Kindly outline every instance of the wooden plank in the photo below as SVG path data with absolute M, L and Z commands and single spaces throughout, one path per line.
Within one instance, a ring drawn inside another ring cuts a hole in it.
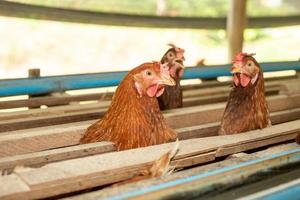
M 31 128 L 45 126 L 60 124 L 75 122 L 94 119 L 98 119 L 104 115 L 106 108 L 92 111 L 76 112 L 68 114 L 58 114 L 54 115 L 46 116 L 35 117 L 22 119 L 2 120 L 0 123 L 0 132 L 10 131 Z M 171 118 L 166 120 L 172 125 L 173 123 L 175 128 L 180 128 L 177 126 L 192 126 L 189 124 L 193 124 L 197 118 L 192 118 L 194 119 L 187 118 L 186 121 L 179 121 L 178 117 L 174 116 L 174 111 L 178 111 L 181 109 L 170 110 L 165 112 L 165 116 Z M 275 105 L 280 111 L 282 107 L 289 108 L 292 106 L 296 108 L 299 102 L 288 102 L 293 101 L 286 98 L 282 96 L 278 98 L 282 100 L 274 100 L 278 105 Z M 214 115 L 220 116 L 223 111 L 224 104 L 217 104 L 212 106 L 219 109 L 214 110 L 213 108 L 209 109 L 210 113 L 206 113 L 203 117 L 205 119 L 210 119 Z M 200 106 L 192 108 L 194 116 Z M 269 101 L 271 105 L 270 108 L 272 112 L 273 107 L 272 106 L 273 100 Z M 282 99 L 286 99 L 285 103 L 288 105 L 283 105 Z M 181 108 L 185 111 L 191 108 Z M 213 122 L 208 120 L 203 123 Z M 200 107 L 210 107 L 208 105 Z M 289 97 L 292 98 L 299 98 L 297 97 Z M 273 99 L 272 97 L 268 99 Z M 273 98 L 276 99 L 276 97 Z M 182 124 L 185 123 L 185 125 Z
M 170 143 L 138 149 L 97 155 L 49 164 L 42 167 L 19 172 L 15 172 L 18 176 L 28 184 L 32 191 L 23 193 L 33 198 L 41 198 L 48 197 L 80 190 L 84 189 L 116 182 L 130 178 L 138 173 L 138 171 L 145 169 L 154 160 L 167 151 L 172 148 L 173 143 Z M 262 130 L 251 131 L 246 133 L 239 134 L 239 137 L 232 135 L 203 138 L 180 141 L 179 153 L 175 156 L 175 160 L 181 159 L 202 154 L 206 156 L 206 153 L 211 152 L 225 146 L 246 143 L 250 141 L 259 141 L 279 136 L 283 134 L 288 135 L 294 135 L 300 131 L 300 120 L 295 121 L 273 126 Z M 234 153 L 240 152 L 238 148 Z M 249 145 L 249 149 L 254 148 Z M 13 194 L 8 197 L 13 197 Z
M 261 179 L 260 174 L 272 176 L 274 173 L 271 172 L 287 165 L 292 166 L 299 162 L 299 157 L 300 153 L 298 149 L 280 153 L 263 158 L 254 159 L 243 163 L 222 168 L 218 170 L 213 170 L 185 178 L 167 182 L 146 188 L 141 188 L 137 190 L 132 190 L 127 193 L 122 193 L 116 196 L 108 197 L 105 199 L 143 199 L 147 200 L 156 199 L 172 199 L 172 197 L 184 196 L 189 198 L 202 197 L 215 197 L 217 192 L 235 188 L 239 186 L 243 186 L 243 183 L 247 184 L 250 181 L 262 181 L 268 184 L 268 182 L 272 184 L 272 179 L 266 182 Z M 294 191 L 291 196 L 291 191 L 287 192 L 289 195 L 278 197 L 277 195 L 277 199 L 292 199 L 299 193 Z M 289 176 L 297 175 L 295 169 Z M 232 194 L 224 198 L 222 199 L 231 199 Z M 237 192 L 239 191 L 234 189 L 229 192 Z M 234 195 L 234 200 L 240 195 Z M 246 195 L 245 199 L 249 199 Z M 296 190 L 299 191 L 299 186 Z M 276 180 L 280 179 L 278 176 Z M 221 200 L 223 195 L 218 195 L 221 196 Z M 252 188 L 252 191 L 256 189 Z
M 209 123 L 213 122 L 220 121 L 224 110 L 225 104 L 219 103 L 218 104 L 201 106 L 170 110 L 164 114 L 169 125 L 174 128 L 178 128 L 190 126 L 197 124 Z M 282 96 L 279 96 L 267 98 L 269 106 L 270 112 L 280 111 L 288 109 L 296 108 L 300 107 L 300 95 L 292 96 L 286 97 Z
M 96 100 L 101 99 L 101 98 L 104 94 L 99 93 L 101 94 L 86 94 L 82 95 L 62 96 L 57 96 L 41 97 L 37 97 L 29 99 L 16 100 L 10 101 L 1 101 L 0 104 L 0 109 L 6 109 L 22 107 L 35 107 L 43 105 L 51 106 L 64 105 L 74 101 L 83 101 Z
M 62 147 L 74 145 L 78 144 L 79 139 L 81 138 L 85 130 L 93 121 L 88 121 L 90 122 L 70 125 L 68 124 L 60 126 L 51 127 L 51 129 L 44 129 L 44 130 L 40 128 L 36 130 L 19 131 L 11 132 L 10 134 L 6 134 L 0 135 L 0 157 L 28 153 Z M 183 127 L 176 130 L 180 139 L 187 139 L 199 137 L 206 137 L 216 135 L 219 125 L 219 117 L 214 115 L 208 121 L 208 118 L 202 118 L 203 115 L 207 115 L 206 112 L 210 113 L 213 111 L 208 111 L 208 109 L 204 109 L 203 114 L 199 114 L 200 116 L 191 127 Z M 299 119 L 300 115 L 300 108 L 282 111 L 271 113 L 271 119 L 273 124 L 276 124 L 298 119 Z M 222 113 L 218 114 L 222 116 Z
M 30 189 L 29 186 L 20 178 L 17 175 L 14 174 L 7 176 L 1 176 L 0 174 L 0 186 L 1 184 L 0 191 L 0 196 L 2 197 L 6 196 L 13 195 L 16 197 L 18 196 L 18 194 L 26 192 L 31 190 Z M 16 199 L 18 198 L 14 198 Z
M 79 112 L 81 113 L 62 114 L 52 115 L 48 117 L 48 116 L 35 117 L 22 119 L 4 120 L 0 122 L 0 132 L 10 131 L 24 129 L 39 127 L 46 126 L 76 122 L 89 120 L 101 118 L 105 113 L 107 109 L 105 108 L 103 109 L 96 110 L 93 112 L 89 111 Z
M 237 53 L 242 52 L 243 47 L 244 31 L 245 27 L 246 29 L 247 17 L 246 8 L 247 0 L 231 0 L 230 5 L 230 11 L 228 12 L 227 21 L 227 35 L 229 44 L 228 55 L 228 59 L 229 63 L 234 57 Z
M 31 117 L 38 117 L 45 116 L 49 117 L 52 116 L 56 116 L 59 114 L 74 113 L 90 111 L 91 112 L 95 112 L 95 110 L 107 108 L 110 104 L 110 101 L 101 101 L 103 102 L 80 105 L 76 105 L 60 106 L 52 108 L 42 109 L 38 109 L 22 111 L 6 113 L 0 113 L 0 120 L 5 120 L 20 119 Z M 226 101 L 228 97 L 228 94 L 215 94 L 217 95 L 210 96 L 196 97 L 192 97 L 183 99 L 183 106 L 186 107 L 209 104 L 213 103 L 217 103 Z M 279 91 L 278 90 L 274 88 L 267 91 L 267 95 L 274 95 L 279 93 Z M 70 117 L 69 120 L 71 120 Z
M 288 95 L 299 94 L 300 94 L 300 80 L 298 79 L 299 80 L 295 79 L 297 80 L 292 80 L 288 82 L 284 83 L 280 86 L 280 94 Z
M 10 148 L 4 145 L 2 148 L 5 148 L 6 152 L 6 155 L 15 155 L 15 156 L 6 157 L 0 158 L 0 169 L 9 169 L 13 168 L 18 165 L 22 165 L 26 166 L 49 163 L 51 162 L 86 156 L 91 155 L 98 153 L 110 152 L 115 150 L 112 144 L 104 142 L 100 143 L 94 143 L 85 145 L 75 146 L 57 149 L 50 149 L 54 147 L 49 145 L 48 150 L 40 152 L 34 152 L 39 151 L 36 140 L 32 140 L 32 144 L 26 144 L 32 146 L 36 145 L 36 149 L 34 151 L 33 149 L 29 150 L 31 153 L 20 155 L 16 155 L 21 152 L 16 147 L 9 151 Z M 192 127 L 185 127 L 177 130 L 180 140 L 196 138 L 203 137 L 216 136 L 217 131 L 219 127 L 219 122 L 215 123 L 200 125 Z M 295 109 L 289 113 L 287 112 L 279 112 L 271 114 L 272 122 L 274 124 L 282 123 L 298 119 L 300 118 L 300 107 L 299 109 Z M 12 143 L 18 147 L 25 145 L 18 143 L 18 141 L 12 141 Z M 199 159 L 212 159 L 211 154 L 204 158 L 200 157 Z M 45 138 L 51 145 L 51 137 L 46 136 Z M 269 141 L 264 141 L 256 145 L 265 145 Z M 74 142 L 71 137 L 67 142 L 73 142 L 76 144 L 78 140 Z M 22 150 L 28 151 L 25 146 Z M 274 116 L 277 121 L 273 122 Z M 59 133 L 64 134 L 65 138 L 67 133 Z M 194 160 L 198 160 L 197 155 Z M 282 118 L 282 121 L 277 120 Z M 21 143 L 23 141 L 21 137 Z M 279 140 L 283 140 L 280 137 Z M 290 118 L 287 117 L 289 114 Z M 269 142 L 274 142 L 273 140 Z M 179 164 L 182 166 L 184 164 Z
M 196 165 L 200 163 L 205 163 L 216 160 L 215 159 L 215 156 L 216 152 L 214 151 L 212 152 L 211 152 L 199 155 L 193 156 L 186 158 L 176 160 L 171 162 L 171 164 L 177 168 L 182 168 Z
M 238 144 L 235 144 L 231 146 L 225 146 L 218 149 L 216 153 L 216 156 L 219 157 L 231 154 L 237 152 L 242 152 L 247 150 L 265 146 L 272 144 L 281 143 L 279 142 L 285 141 L 294 140 L 298 132 L 298 131 L 293 134 L 287 133 L 286 134 L 288 135 L 282 135 L 275 137 L 262 140 L 258 141 L 255 140 L 251 142 L 242 143 Z
M 17 166 L 29 166 L 40 165 L 48 163 L 75 158 L 78 158 L 98 154 L 115 151 L 115 148 L 112 142 L 100 142 L 98 143 L 94 143 L 79 145 L 63 148 L 49 150 L 27 154 L 0 158 L 0 170 L 4 170 L 11 169 Z
M 299 148 L 298 144 L 292 143 L 280 145 L 263 150 L 260 150 L 254 153 L 248 154 L 241 157 L 228 159 L 221 161 L 203 165 L 198 167 L 194 167 L 189 169 L 182 170 L 165 177 L 157 179 L 150 179 L 144 180 L 134 183 L 127 184 L 121 185 L 117 187 L 109 187 L 98 190 L 76 195 L 66 198 L 70 200 L 82 200 L 105 199 L 109 199 L 110 197 L 117 196 L 121 194 L 136 190 L 140 190 L 144 188 L 148 188 L 152 186 L 188 177 L 206 173 L 213 170 L 218 170 L 222 168 L 232 166 L 244 162 L 278 153 L 285 151 L 293 150 Z

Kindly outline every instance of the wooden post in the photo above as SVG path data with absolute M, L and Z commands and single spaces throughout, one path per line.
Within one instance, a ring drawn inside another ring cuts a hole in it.
M 33 69 L 28 69 L 28 78 L 39 78 L 40 76 L 40 69 L 38 68 L 31 68 Z M 28 99 L 29 98 L 39 97 L 41 95 L 28 95 Z M 31 107 L 33 106 L 28 106 L 29 109 L 36 108 L 40 108 L 40 106 L 35 106 Z
M 33 69 L 29 69 L 28 72 L 28 77 L 31 78 L 35 78 L 40 77 L 40 69 L 38 68 L 31 68 Z
M 228 53 L 228 58 L 230 62 L 236 54 L 242 51 L 243 47 L 243 35 L 247 20 L 246 7 L 247 0 L 231 0 L 231 4 L 227 19 L 227 35 L 229 44 Z

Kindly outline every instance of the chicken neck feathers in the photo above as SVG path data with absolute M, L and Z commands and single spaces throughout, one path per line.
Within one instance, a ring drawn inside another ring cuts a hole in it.
M 219 135 L 234 134 L 251 130 L 264 128 L 271 125 L 271 120 L 270 122 L 269 115 L 268 106 L 265 98 L 264 89 L 264 83 L 263 74 L 261 70 L 257 81 L 254 85 L 250 84 L 247 87 L 243 88 L 241 86 L 233 87 L 230 93 L 220 126 Z
M 87 130 L 84 136 L 79 143 L 86 143 L 102 141 L 110 141 L 115 143 L 118 150 L 130 149 L 163 143 L 174 140 L 178 137 L 175 132 L 167 126 L 166 122 L 159 108 L 157 100 L 155 97 L 148 97 L 147 95 L 139 96 L 134 87 L 134 80 L 132 74 L 128 74 L 119 86 L 113 97 L 111 105 L 109 109 L 102 119 L 91 125 Z

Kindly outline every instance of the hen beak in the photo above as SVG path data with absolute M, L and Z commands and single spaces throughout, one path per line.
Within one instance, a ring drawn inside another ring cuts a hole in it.
M 237 73 L 241 73 L 241 68 L 234 66 L 231 68 L 231 73 L 233 74 Z
M 175 80 L 169 76 L 170 77 L 164 77 L 160 80 L 159 80 L 158 84 L 164 85 L 175 86 L 176 84 Z
M 182 68 L 184 68 L 183 61 L 184 61 L 184 57 L 181 59 L 177 59 L 173 61 L 180 66 Z

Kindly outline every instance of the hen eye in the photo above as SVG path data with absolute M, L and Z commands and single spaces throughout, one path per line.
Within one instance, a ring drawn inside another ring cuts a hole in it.
M 169 54 L 168 52 L 168 56 L 172 58 L 174 55 L 171 51 Z
M 152 74 L 152 72 L 150 71 L 146 71 L 146 75 L 151 76 Z
M 250 67 L 252 66 L 252 63 L 248 63 L 247 66 Z

